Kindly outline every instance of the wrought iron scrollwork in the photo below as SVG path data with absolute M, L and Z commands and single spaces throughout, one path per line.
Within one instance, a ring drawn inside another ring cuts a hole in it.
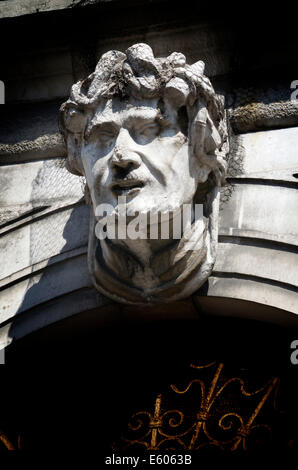
M 266 381 L 263 385 L 251 390 L 248 383 L 241 377 L 224 377 L 224 363 L 213 362 L 206 365 L 189 365 L 196 372 L 208 371 L 212 375 L 208 380 L 199 376 L 189 381 L 186 386 L 181 387 L 171 384 L 169 390 L 156 395 L 153 411 L 138 411 L 131 416 L 127 432 L 121 439 L 121 448 L 124 449 L 133 447 L 142 450 L 186 450 L 197 451 L 205 447 L 214 446 L 223 450 L 233 451 L 240 450 L 246 451 L 248 447 L 248 442 L 253 436 L 259 440 L 271 437 L 272 431 L 271 426 L 263 421 L 262 411 L 269 398 L 273 399 L 273 408 L 276 409 L 276 397 L 279 386 L 279 378 L 273 377 Z M 179 404 L 179 408 L 166 408 L 174 402 Z M 244 406 L 239 405 L 239 401 L 246 400 Z
M 2 449 L 11 450 L 13 451 L 20 450 L 22 449 L 21 444 L 21 436 L 19 435 L 17 436 L 16 443 L 13 443 L 11 439 L 7 436 L 8 435 L 1 430 L 0 431 L 0 437 L 1 447 Z

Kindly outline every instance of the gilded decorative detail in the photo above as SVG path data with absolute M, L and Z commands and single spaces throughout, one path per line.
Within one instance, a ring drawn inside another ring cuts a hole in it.
M 145 450 L 186 450 L 197 451 L 205 447 L 214 446 L 223 450 L 234 451 L 239 450 L 248 451 L 248 439 L 254 439 L 253 434 L 259 433 L 263 439 L 265 431 L 270 439 L 272 432 L 271 426 L 263 421 L 262 412 L 266 403 L 272 398 L 274 410 L 276 407 L 276 398 L 279 386 L 279 381 L 278 377 L 273 377 L 260 387 L 251 390 L 249 384 L 240 377 L 227 378 L 224 374 L 224 364 L 213 362 L 206 365 L 189 365 L 192 369 L 199 372 L 206 371 L 212 372 L 211 379 L 206 380 L 199 376 L 190 380 L 186 386 L 182 388 L 172 384 L 169 391 L 165 393 L 158 393 L 156 397 L 153 411 L 140 411 L 133 414 L 128 425 L 128 431 L 122 441 L 121 448 L 124 449 L 132 447 Z M 168 400 L 170 392 L 174 392 L 179 409 L 167 408 Z M 246 403 L 237 410 L 238 397 L 240 402 L 244 398 Z M 238 390 L 237 399 L 232 389 L 235 385 Z M 178 400 L 187 397 L 192 400 Z M 190 393 L 195 394 L 191 399 Z M 232 402 L 230 397 L 232 392 Z
M 3 448 L 6 450 L 11 450 L 13 451 L 20 450 L 22 449 L 21 444 L 21 437 L 19 434 L 17 437 L 17 441 L 15 445 L 1 429 L 0 431 L 0 441 L 2 445 L 1 448 Z

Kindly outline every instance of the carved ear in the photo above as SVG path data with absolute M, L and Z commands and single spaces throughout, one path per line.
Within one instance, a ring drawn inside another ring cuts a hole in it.
M 205 142 L 207 121 L 208 113 L 205 103 L 199 100 L 196 105 L 194 112 L 195 114 L 190 128 L 190 132 L 191 144 L 193 153 L 197 160 L 199 164 L 197 176 L 199 183 L 204 183 L 207 181 L 210 171 L 209 167 L 204 160 L 204 146 Z
M 67 161 L 66 165 L 68 170 L 75 175 L 83 175 L 83 168 L 81 160 L 81 147 L 82 137 L 85 127 L 87 121 L 87 117 L 85 113 L 79 109 L 75 103 L 69 101 L 64 103 L 60 109 L 60 120 L 59 122 L 61 131 L 64 137 L 67 149 Z
M 216 149 L 220 147 L 222 142 L 221 139 L 220 135 L 208 113 L 206 124 L 205 140 L 204 149 L 207 154 L 212 154 L 214 153 Z
M 73 106 L 70 104 L 69 106 L 65 108 L 64 113 L 64 117 L 63 122 L 64 126 L 67 131 L 75 134 L 80 133 L 82 132 L 85 126 L 87 119 L 87 117 L 85 113 L 77 108 L 77 106 Z
M 206 106 L 204 102 L 199 99 L 193 109 L 193 118 L 190 130 L 190 138 L 191 144 L 195 153 L 199 155 L 204 152 L 204 146 L 206 131 L 208 112 Z
M 72 173 L 76 175 L 83 176 L 83 167 L 81 159 L 81 134 L 76 134 L 68 133 L 66 138 L 67 156 L 66 168 Z
M 204 101 L 198 100 L 195 109 L 195 115 L 190 130 L 191 144 L 193 152 L 199 163 L 199 168 L 197 176 L 198 178 L 198 182 L 202 183 L 206 182 L 211 172 L 214 173 L 217 183 L 220 184 L 222 177 L 221 173 L 224 169 L 221 161 L 216 154 L 216 150 L 222 145 L 222 140 L 220 135 L 209 114 L 208 110 Z

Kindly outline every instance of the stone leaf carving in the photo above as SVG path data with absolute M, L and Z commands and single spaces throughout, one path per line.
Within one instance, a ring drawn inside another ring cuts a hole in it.
M 94 72 L 88 78 L 73 85 L 69 100 L 62 105 L 60 112 L 60 127 L 67 146 L 69 172 L 86 177 L 86 195 L 91 207 L 91 220 L 88 256 L 90 274 L 95 287 L 109 297 L 119 302 L 143 304 L 175 301 L 190 295 L 202 285 L 211 273 L 216 257 L 218 226 L 219 188 L 224 180 L 226 168 L 227 137 L 223 101 L 215 92 L 209 80 L 204 74 L 204 63 L 200 61 L 188 66 L 184 54 L 175 52 L 165 58 L 155 58 L 152 50 L 147 44 L 135 44 L 124 52 L 110 51 L 101 57 Z

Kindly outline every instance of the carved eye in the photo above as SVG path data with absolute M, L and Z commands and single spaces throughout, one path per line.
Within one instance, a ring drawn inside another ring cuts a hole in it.
M 97 134 L 97 138 L 101 144 L 105 146 L 109 146 L 113 144 L 115 140 L 116 136 L 116 135 L 114 132 L 110 131 L 100 130 Z
M 140 131 L 142 135 L 143 134 L 145 135 L 149 134 L 156 133 L 159 131 L 159 125 L 156 123 L 151 123 L 142 127 Z
M 142 126 L 138 129 L 135 132 L 136 139 L 140 141 L 140 143 L 148 143 L 154 139 L 159 133 L 160 129 L 159 125 L 157 123 L 153 122 L 154 123 L 149 123 Z

